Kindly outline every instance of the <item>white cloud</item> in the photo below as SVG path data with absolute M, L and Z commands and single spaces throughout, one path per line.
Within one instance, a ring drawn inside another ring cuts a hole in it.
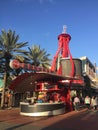
M 17 2 L 29 2 L 30 1 L 35 2 L 39 2 L 41 4 L 47 3 L 54 4 L 55 3 L 54 0 L 14 0 Z
M 54 0 L 38 0 L 40 4 L 42 4 L 46 2 L 49 3 L 53 4 L 54 2 Z

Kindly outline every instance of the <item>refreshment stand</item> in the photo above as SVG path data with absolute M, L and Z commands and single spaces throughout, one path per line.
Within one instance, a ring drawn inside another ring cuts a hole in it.
M 20 102 L 20 114 L 26 116 L 46 116 L 64 114 L 68 108 L 70 112 L 73 108 L 72 109 L 71 92 L 71 88 L 76 85 L 81 86 L 85 85 L 84 84 L 83 78 L 82 75 L 82 65 L 81 60 L 76 58 L 72 58 L 72 56 L 69 49 L 69 41 L 71 40 L 71 36 L 70 35 L 66 33 L 66 27 L 64 26 L 62 34 L 61 33 L 58 37 L 58 49 L 53 59 L 53 61 L 50 69 L 46 69 L 41 67 L 36 67 L 29 64 L 22 63 L 18 63 L 20 62 L 16 60 L 11 61 L 10 64 L 11 68 L 15 69 L 20 68 L 27 68 L 28 70 L 32 70 L 32 72 L 30 73 L 25 73 L 20 75 L 15 79 L 12 82 L 9 87 L 12 90 L 21 93 L 30 91 L 34 91 L 36 94 L 31 97 L 27 98 L 24 102 Z M 33 101 L 30 100 L 34 99 L 33 100 Z

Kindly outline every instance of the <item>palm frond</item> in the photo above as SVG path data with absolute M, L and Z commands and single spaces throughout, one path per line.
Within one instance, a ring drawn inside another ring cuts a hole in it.
M 40 46 L 39 44 L 39 46 L 35 45 L 34 45 L 30 48 L 31 47 L 28 48 L 29 50 L 27 55 L 30 60 L 31 60 L 34 65 L 39 66 L 37 65 L 42 66 L 44 66 L 46 68 L 50 66 L 50 62 L 51 60 L 49 58 L 50 54 L 47 53 L 45 49 L 41 49 Z

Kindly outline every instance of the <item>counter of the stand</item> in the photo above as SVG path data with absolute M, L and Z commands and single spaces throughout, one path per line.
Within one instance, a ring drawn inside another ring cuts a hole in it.
M 20 114 L 26 116 L 52 116 L 62 114 L 66 113 L 65 112 L 65 103 L 64 102 L 60 102 L 46 103 L 38 103 L 32 104 L 24 102 L 20 102 Z

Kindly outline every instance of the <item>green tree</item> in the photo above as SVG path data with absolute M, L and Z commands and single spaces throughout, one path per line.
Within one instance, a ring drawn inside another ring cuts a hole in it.
M 51 55 L 48 53 L 47 52 L 45 49 L 41 49 L 40 46 L 34 45 L 30 48 L 28 48 L 29 50 L 27 55 L 29 60 L 30 60 L 31 64 L 35 66 L 40 66 L 45 68 L 49 68 L 50 67 L 50 63 L 51 61 L 49 57 Z
M 38 66 L 49 69 L 51 60 L 50 60 L 49 56 L 51 55 L 48 53 L 47 52 L 45 49 L 41 49 L 40 46 L 34 45 L 30 48 L 29 46 L 28 50 L 29 49 L 27 56 L 27 57 L 29 60 L 30 64 L 34 65 L 36 68 Z M 33 91 L 33 96 L 37 95 L 37 92 Z M 35 87 L 34 85 L 33 87 Z
M 19 38 L 19 35 L 16 35 L 16 32 L 9 29 L 7 33 L 5 30 L 3 30 L 1 31 L 0 40 L 0 71 L 4 76 L 4 85 L 2 95 L 1 108 L 5 107 L 4 106 L 4 100 L 5 88 L 7 85 L 7 79 L 9 76 L 10 71 L 13 70 L 9 67 L 9 63 L 11 59 L 14 59 L 20 57 L 20 59 L 24 60 L 22 59 L 24 59 L 23 56 L 27 51 L 23 50 L 22 48 L 27 46 L 28 44 L 28 42 L 18 42 Z

